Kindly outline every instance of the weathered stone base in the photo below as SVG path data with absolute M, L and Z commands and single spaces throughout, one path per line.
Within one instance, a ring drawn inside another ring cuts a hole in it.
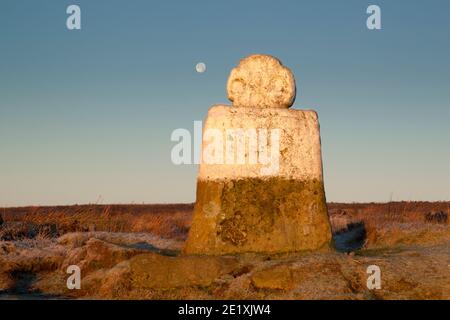
M 323 182 L 318 180 L 305 181 L 273 177 L 264 179 L 258 178 L 245 178 L 237 180 L 199 180 L 197 184 L 197 198 L 192 225 L 184 251 L 187 254 L 210 254 L 214 255 L 230 253 L 255 252 L 274 253 L 321 249 L 329 247 L 331 240 L 331 231 L 327 211 Z

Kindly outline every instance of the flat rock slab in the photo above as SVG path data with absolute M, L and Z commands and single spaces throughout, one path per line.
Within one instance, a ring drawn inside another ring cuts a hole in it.
M 169 257 L 156 254 L 145 254 L 133 257 L 129 262 L 132 282 L 134 288 L 157 289 L 174 288 L 188 286 L 209 286 L 212 282 L 223 274 L 231 272 L 238 265 L 238 260 L 233 257 L 202 257 L 198 256 L 184 257 Z

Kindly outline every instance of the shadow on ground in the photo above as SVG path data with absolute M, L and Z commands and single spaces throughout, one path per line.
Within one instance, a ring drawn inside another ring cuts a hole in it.
M 366 230 L 365 226 L 363 222 L 359 222 L 357 223 L 353 223 L 348 225 L 346 229 L 334 233 L 333 237 L 335 249 L 340 252 L 346 252 L 346 253 L 355 251 L 360 249 L 364 246 L 366 239 Z
M 58 300 L 67 298 L 57 295 L 47 294 L 43 293 L 39 290 L 36 290 L 31 287 L 36 280 L 36 274 L 28 272 L 13 272 L 12 275 L 15 281 L 15 286 L 8 290 L 0 290 L 0 300 L 43 300 L 56 299 Z

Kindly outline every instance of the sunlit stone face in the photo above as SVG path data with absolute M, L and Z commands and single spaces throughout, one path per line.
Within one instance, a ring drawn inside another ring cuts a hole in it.
M 282 65 L 278 59 L 268 55 L 253 55 L 241 60 L 238 66 L 232 70 L 228 79 L 227 87 L 228 97 L 234 107 L 257 108 L 289 108 L 293 104 L 296 94 L 296 88 L 294 76 L 290 70 Z

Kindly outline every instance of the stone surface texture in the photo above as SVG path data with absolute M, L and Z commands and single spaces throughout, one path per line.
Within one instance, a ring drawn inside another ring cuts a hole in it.
M 235 154 L 239 153 L 236 135 L 227 134 L 227 129 L 240 129 L 244 131 L 248 130 L 266 128 L 268 129 L 268 138 L 263 140 L 267 141 L 269 158 L 271 155 L 271 140 L 270 129 L 279 129 L 280 143 L 277 147 L 279 154 L 279 161 L 278 172 L 271 175 L 287 179 L 322 180 L 322 165 L 320 132 L 317 112 L 310 110 L 232 108 L 223 104 L 211 107 L 204 125 L 204 132 L 213 129 L 222 131 L 224 150 L 227 140 L 232 146 Z M 199 172 L 199 179 L 204 180 L 255 178 L 263 176 L 261 169 L 270 167 L 270 161 L 266 164 L 258 162 L 250 162 L 249 142 L 251 138 L 250 134 L 245 134 L 246 147 L 245 154 L 245 164 L 237 163 L 237 159 L 232 163 L 223 163 L 215 164 L 202 161 Z M 209 152 L 209 145 L 217 143 L 216 139 L 209 139 L 204 136 L 202 143 L 203 160 Z
M 238 66 L 232 70 L 229 76 L 227 84 L 227 91 L 229 100 L 232 101 L 234 107 L 261 108 L 289 108 L 293 104 L 296 94 L 296 88 L 294 76 L 290 70 L 282 65 L 280 61 L 274 57 L 267 55 L 262 55 L 258 54 L 249 56 L 241 60 Z

